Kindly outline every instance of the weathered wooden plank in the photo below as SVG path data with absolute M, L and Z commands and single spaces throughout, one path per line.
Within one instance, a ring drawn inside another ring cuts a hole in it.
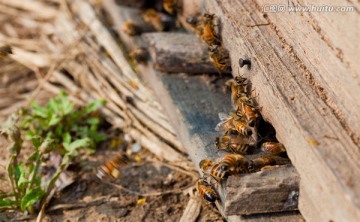
M 139 65 L 138 67 L 141 73 L 144 73 L 145 80 L 151 85 L 160 99 L 171 119 L 184 145 L 188 150 L 191 157 L 197 167 L 200 160 L 213 157 L 216 152 L 214 144 L 214 139 L 219 134 L 213 130 L 218 121 L 217 113 L 222 112 L 228 112 L 231 108 L 229 96 L 224 94 L 219 90 L 219 86 L 212 88 L 204 81 L 207 77 L 198 76 L 172 75 L 167 75 L 159 72 L 155 72 L 150 63 L 150 66 Z M 118 15 L 125 14 L 119 7 L 115 12 L 118 17 L 114 22 L 118 27 L 124 20 Z M 124 40 L 131 49 L 135 41 L 126 41 L 127 36 L 120 32 L 118 33 L 121 37 L 125 36 Z M 221 191 L 222 200 L 224 200 L 223 192 Z M 111 1 L 106 0 L 104 5 Z M 282 208 L 274 211 L 285 210 Z M 288 191 L 285 189 L 286 195 L 288 195 Z M 266 208 L 264 212 L 270 212 Z M 253 199 L 254 203 L 258 201 Z M 266 201 L 270 204 L 273 202 Z M 260 212 L 258 208 L 256 212 Z
M 356 96 L 360 91 L 356 79 L 350 75 L 348 69 L 337 57 L 305 19 L 298 16 L 273 13 L 264 17 L 262 11 L 262 4 L 270 4 L 264 1 L 246 1 L 207 1 L 207 10 L 220 16 L 222 31 L 224 45 L 230 50 L 232 61 L 236 61 L 240 58 L 250 58 L 252 62 L 252 70 L 240 69 L 241 74 L 250 79 L 257 92 L 259 105 L 262 106 L 262 114 L 267 121 L 271 122 L 277 131 L 277 138 L 287 147 L 289 156 L 299 173 L 304 184 L 303 188 L 313 202 L 320 206 L 324 219 L 336 221 L 360 221 L 360 171 L 353 169 L 359 169 L 360 150 L 356 143 L 359 131 L 359 101 Z M 257 27 L 252 25 L 267 23 L 271 25 Z M 238 64 L 233 62 L 233 70 L 238 70 Z M 310 215 L 305 215 L 306 219 L 313 221 Z M 350 23 L 355 28 L 358 25 Z
M 209 59 L 208 52 L 208 47 L 199 39 L 195 35 L 186 33 L 173 33 L 159 32 L 157 33 L 144 34 L 143 36 L 149 44 L 149 49 L 152 60 L 154 64 L 154 68 L 162 72 L 175 73 L 219 73 Z
M 234 215 L 227 218 L 227 221 L 234 222 L 303 222 L 305 221 L 299 212 L 294 211 L 292 212 L 273 213 L 271 214 L 259 214 L 239 216 Z
M 286 165 L 263 170 L 251 175 L 244 175 L 241 179 L 234 177 L 229 178 L 226 183 L 226 189 L 224 193 L 226 200 L 224 208 L 226 215 L 232 215 L 239 214 L 243 215 L 259 213 L 265 213 L 264 208 L 268 212 L 285 211 L 296 210 L 298 201 L 299 189 L 299 183 L 300 179 L 295 169 L 292 166 Z M 271 200 L 269 205 L 269 196 Z

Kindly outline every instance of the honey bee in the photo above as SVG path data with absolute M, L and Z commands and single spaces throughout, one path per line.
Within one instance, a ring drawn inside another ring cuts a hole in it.
M 209 47 L 209 57 L 220 74 L 223 73 L 227 73 L 231 72 L 232 68 L 231 67 L 231 63 L 229 54 L 227 50 L 221 46 L 217 45 L 213 45 Z
M 241 135 L 247 137 L 248 137 L 252 135 L 252 129 L 250 128 L 248 123 L 243 121 L 237 116 L 235 117 L 237 118 L 233 118 L 233 122 L 235 130 Z
M 224 84 L 222 90 L 223 88 L 224 93 L 231 93 L 235 95 L 233 96 L 237 96 L 243 93 L 244 94 L 248 93 L 247 92 L 247 84 L 245 83 L 247 79 L 243 77 L 239 76 L 236 76 L 235 78 L 227 80 Z
M 199 164 L 200 168 L 204 174 L 208 176 L 209 175 L 213 178 L 218 182 L 225 179 L 229 176 L 233 174 L 235 174 L 235 172 L 227 170 L 223 170 L 221 164 L 219 163 L 215 163 L 214 161 L 207 159 L 203 159 Z
M 238 108 L 237 112 L 236 112 L 239 117 L 243 118 L 250 127 L 252 127 L 255 125 L 256 121 L 259 116 L 259 114 L 257 113 L 255 108 L 247 104 L 241 104 L 241 107 Z
M 205 160 L 201 160 L 199 163 L 199 166 L 203 173 L 205 174 L 209 174 L 210 172 L 211 167 L 215 164 L 214 161 L 207 159 L 203 159 Z
M 116 179 L 120 177 L 120 170 L 119 172 L 120 167 L 124 166 L 125 165 L 130 161 L 125 153 L 121 153 L 121 154 L 117 156 L 111 160 L 100 166 L 98 170 L 96 175 L 99 179 L 103 179 L 106 177 L 108 177 L 112 179 Z
M 215 19 L 215 15 L 213 14 L 204 13 L 202 20 L 202 33 L 201 38 L 207 45 L 211 46 L 220 45 L 220 41 L 215 30 L 215 25 L 214 21 Z
M 142 17 L 146 23 L 150 24 L 153 27 L 158 31 L 163 31 L 165 28 L 163 23 L 161 17 L 157 11 L 153 9 L 148 9 L 143 12 Z
M 145 48 L 139 48 L 132 50 L 129 55 L 133 59 L 138 63 L 142 63 L 142 64 L 146 63 L 146 62 L 148 58 L 148 53 Z
M 224 131 L 226 134 L 230 132 L 231 133 L 235 131 L 235 128 L 232 120 L 234 115 L 236 115 L 236 113 L 232 112 L 230 112 L 230 115 L 229 115 L 225 113 L 219 113 L 219 115 L 220 123 L 217 124 L 215 128 L 215 131 Z
M 143 28 L 139 25 L 132 21 L 126 21 L 125 23 L 124 21 L 123 27 L 123 31 L 127 34 L 131 36 L 139 35 L 143 32 Z
M 170 14 L 175 14 L 178 9 L 178 0 L 163 0 L 163 6 L 164 10 Z
M 246 94 L 242 93 L 238 95 L 237 106 L 238 107 L 240 107 L 241 108 L 243 104 L 253 107 L 255 107 L 254 101 L 252 97 L 248 97 Z
M 209 173 L 212 178 L 213 178 L 218 182 L 223 181 L 221 180 L 227 179 L 230 175 L 234 175 L 237 173 L 234 171 L 232 171 L 224 168 L 221 163 L 215 163 L 211 168 Z
M 225 135 L 216 138 L 215 143 L 218 149 L 230 152 L 241 154 L 247 154 L 250 152 L 250 148 L 249 141 L 241 137 L 232 137 L 229 135 Z
M 274 155 L 280 155 L 286 152 L 286 149 L 284 145 L 278 142 L 264 142 L 261 146 L 261 150 L 264 152 Z
M 232 104 L 234 109 L 237 109 L 239 105 L 238 103 L 240 102 L 251 102 L 253 101 L 246 96 L 247 92 L 247 86 L 246 81 L 247 79 L 240 76 L 237 76 L 233 79 L 229 79 L 231 80 L 226 81 L 222 88 L 224 93 L 231 93 L 231 98 Z M 241 105 L 243 103 L 239 104 Z
M 0 58 L 6 58 L 9 54 L 13 54 L 12 49 L 13 48 L 9 45 L 3 45 L 5 46 L 1 46 L 0 49 Z
M 216 131 L 223 131 L 227 133 L 232 133 L 237 132 L 241 135 L 247 137 L 252 135 L 252 130 L 249 126 L 247 122 L 242 121 L 242 119 L 236 115 L 238 114 L 234 112 L 232 112 L 228 115 L 224 113 L 219 113 L 219 117 L 221 121 L 215 128 Z
M 215 202 L 218 198 L 218 196 L 216 192 L 212 186 L 203 178 L 201 178 L 197 180 L 196 184 L 196 188 L 201 197 L 205 199 L 207 201 L 211 202 L 211 203 Z
M 248 173 L 249 171 L 249 165 L 250 163 L 248 159 L 242 155 L 238 154 L 226 154 L 219 163 L 222 171 L 226 171 L 231 172 L 228 174 L 235 174 Z
M 276 164 L 276 160 L 274 158 L 270 157 L 262 157 L 258 158 L 251 160 L 248 167 L 250 171 L 254 171 L 261 170 L 261 168 L 268 166 L 272 166 Z

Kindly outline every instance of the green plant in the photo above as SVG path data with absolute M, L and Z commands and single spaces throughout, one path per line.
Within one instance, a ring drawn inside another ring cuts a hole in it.
M 85 107 L 81 107 L 75 108 L 75 104 L 71 103 L 66 93 L 62 92 L 58 97 L 51 99 L 46 106 L 42 107 L 35 103 L 32 104 L 32 110 L 28 111 L 20 126 L 26 131 L 26 139 L 30 139 L 35 136 L 47 139 L 53 139 L 55 144 L 60 148 L 60 152 L 65 151 L 61 148 L 66 148 L 73 142 L 79 139 L 89 138 L 90 143 L 89 147 L 87 147 L 87 151 L 91 153 L 94 152 L 95 144 L 105 139 L 105 135 L 98 133 L 98 128 L 100 121 L 95 112 L 100 106 L 105 104 L 105 100 L 98 100 L 89 104 Z
M 49 101 L 47 105 L 43 107 L 34 103 L 31 109 L 13 115 L 12 122 L 9 127 L 5 132 L 11 143 L 8 147 L 9 155 L 9 161 L 7 165 L 8 180 L 11 187 L 11 192 L 7 193 L 0 191 L 0 208 L 19 208 L 30 213 L 34 213 L 34 203 L 44 204 L 46 199 L 55 185 L 56 180 L 71 162 L 72 158 L 77 157 L 82 147 L 90 153 L 92 153 L 96 144 L 105 139 L 105 135 L 98 132 L 100 120 L 94 113 L 105 101 L 96 101 L 85 107 L 75 107 L 75 104 L 71 103 L 67 95 L 62 92 L 59 96 Z M 48 181 L 42 181 L 41 174 L 41 164 L 44 163 L 44 156 L 52 152 L 59 152 L 62 156 L 62 160 L 60 165 Z M 21 134 L 25 134 L 25 140 L 31 141 L 32 154 L 26 160 L 20 161 L 19 155 L 24 148 Z

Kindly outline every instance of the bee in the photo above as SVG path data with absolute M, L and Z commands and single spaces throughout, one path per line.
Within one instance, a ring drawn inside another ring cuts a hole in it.
M 215 164 L 214 161 L 207 159 L 203 159 L 205 160 L 201 160 L 199 163 L 199 166 L 203 173 L 205 174 L 209 174 L 211 167 Z
M 246 81 L 247 79 L 240 76 L 237 76 L 233 79 L 229 79 L 231 80 L 226 81 L 222 88 L 224 93 L 231 93 L 231 98 L 232 104 L 234 109 L 237 109 L 239 105 L 238 103 L 241 102 L 248 101 L 248 102 L 253 101 L 246 96 L 247 92 L 247 85 Z
M 221 121 L 215 128 L 216 131 L 223 131 L 226 133 L 232 133 L 237 132 L 241 135 L 247 137 L 252 135 L 252 130 L 249 126 L 247 122 L 242 121 L 240 117 L 237 116 L 237 113 L 231 111 L 230 115 L 228 115 L 224 113 L 219 113 L 219 117 Z
M 218 199 L 218 196 L 216 192 L 212 186 L 203 178 L 201 178 L 197 180 L 196 184 L 196 188 L 201 197 L 210 202 L 213 203 Z
M 120 170 L 119 172 L 120 167 L 124 166 L 125 165 L 129 162 L 129 160 L 126 154 L 122 152 L 120 155 L 118 155 L 111 160 L 100 166 L 98 170 L 96 175 L 99 179 L 103 179 L 106 177 L 108 177 L 112 179 L 116 179 L 120 177 Z
M 213 45 L 209 47 L 209 57 L 210 59 L 213 63 L 216 68 L 219 72 L 220 73 L 227 73 L 231 72 L 232 68 L 231 67 L 231 63 L 229 54 L 227 50 L 221 46 L 217 45 Z
M 219 182 L 225 179 L 229 176 L 235 174 L 235 172 L 227 170 L 223 170 L 221 164 L 219 163 L 215 163 L 214 161 L 207 159 L 203 159 L 199 164 L 200 168 L 204 174 L 205 175 L 209 175 L 213 178 L 218 182 Z
M 230 79 L 225 82 L 222 88 L 224 93 L 230 93 L 234 94 L 234 98 L 235 97 L 243 93 L 244 94 L 248 93 L 247 92 L 247 89 L 246 78 L 240 76 L 236 76 L 234 79 Z
M 210 169 L 210 170 L 209 174 L 218 182 L 223 181 L 221 180 L 227 179 L 230 175 L 234 175 L 237 173 L 234 171 L 232 171 L 226 168 L 226 169 L 223 167 L 221 163 L 215 163 Z
M 132 21 L 126 21 L 123 25 L 123 31 L 129 35 L 132 36 L 139 35 L 143 32 L 143 28 L 139 25 Z
M 142 17 L 144 21 L 155 29 L 155 30 L 160 32 L 163 31 L 169 30 L 170 28 L 175 26 L 176 20 L 172 17 L 168 15 L 157 11 L 153 9 L 147 9 L 142 13 Z
M 215 30 L 215 25 L 214 21 L 215 19 L 215 15 L 213 14 L 204 13 L 202 20 L 202 33 L 201 38 L 207 45 L 211 46 L 220 45 L 220 41 L 218 36 Z
M 142 64 L 146 63 L 146 62 L 148 58 L 148 53 L 145 48 L 139 48 L 132 50 L 129 55 L 133 59 L 138 63 L 142 63 Z
M 225 135 L 223 136 L 216 137 L 215 142 L 216 147 L 220 150 L 224 150 L 224 151 L 236 153 L 241 154 L 247 154 L 251 153 L 251 149 L 252 147 L 248 144 L 251 142 L 246 139 L 241 137 L 232 137 L 228 135 Z
M 248 123 L 243 121 L 242 119 L 237 116 L 235 117 L 237 118 L 233 118 L 233 124 L 235 129 L 239 134 L 243 136 L 248 137 L 252 135 L 252 129 L 250 128 Z
M 274 158 L 270 157 L 259 157 L 261 158 L 257 158 L 250 161 L 248 168 L 250 171 L 254 171 L 261 170 L 263 167 L 276 165 L 276 160 Z
M 178 8 L 178 0 L 163 0 L 163 6 L 164 10 L 170 14 L 175 14 Z
M 228 174 L 235 174 L 248 173 L 249 171 L 249 165 L 250 163 L 248 159 L 242 155 L 238 154 L 226 154 L 219 163 L 222 171 L 226 171 L 230 173 Z
M 157 11 L 153 9 L 147 9 L 142 13 L 142 17 L 146 23 L 150 24 L 151 26 L 155 28 L 156 31 L 163 31 L 165 28 L 161 17 Z
M 256 121 L 259 116 L 259 114 L 257 113 L 255 108 L 247 104 L 243 104 L 242 102 L 241 107 L 238 107 L 238 108 L 237 112 L 236 112 L 238 116 L 245 120 L 246 123 L 251 127 L 252 127 L 255 125 Z
M 216 138 L 215 143 L 218 149 L 220 150 L 229 151 L 234 153 L 243 154 L 247 154 L 250 152 L 250 148 L 249 141 L 241 137 L 232 137 L 229 135 L 225 135 Z
M 12 49 L 13 48 L 9 45 L 3 45 L 5 46 L 1 46 L 0 49 L 0 58 L 6 58 L 9 54 L 13 54 Z
M 279 156 L 286 152 L 286 149 L 284 145 L 278 142 L 264 142 L 261 146 L 261 150 L 264 152 L 274 155 L 278 155 Z
M 234 112 L 230 112 L 229 114 L 223 113 L 222 112 L 217 115 L 219 115 L 220 123 L 217 124 L 215 128 L 215 131 L 222 131 L 226 133 L 226 134 L 230 133 L 234 133 L 236 131 L 232 119 L 233 121 L 233 117 L 237 114 Z

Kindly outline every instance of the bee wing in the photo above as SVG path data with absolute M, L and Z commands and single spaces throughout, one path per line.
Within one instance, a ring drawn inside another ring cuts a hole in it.
M 214 162 L 217 163 L 221 161 L 224 157 L 224 156 L 229 154 L 229 152 L 222 150 L 218 150 L 216 153 L 216 157 L 214 158 Z
M 231 116 L 225 113 L 221 112 L 219 114 L 218 112 L 219 119 L 222 121 L 226 121 L 231 118 Z
M 216 125 L 215 130 L 216 131 L 222 131 L 224 128 L 224 126 L 227 122 L 227 120 L 223 121 L 222 121 Z

